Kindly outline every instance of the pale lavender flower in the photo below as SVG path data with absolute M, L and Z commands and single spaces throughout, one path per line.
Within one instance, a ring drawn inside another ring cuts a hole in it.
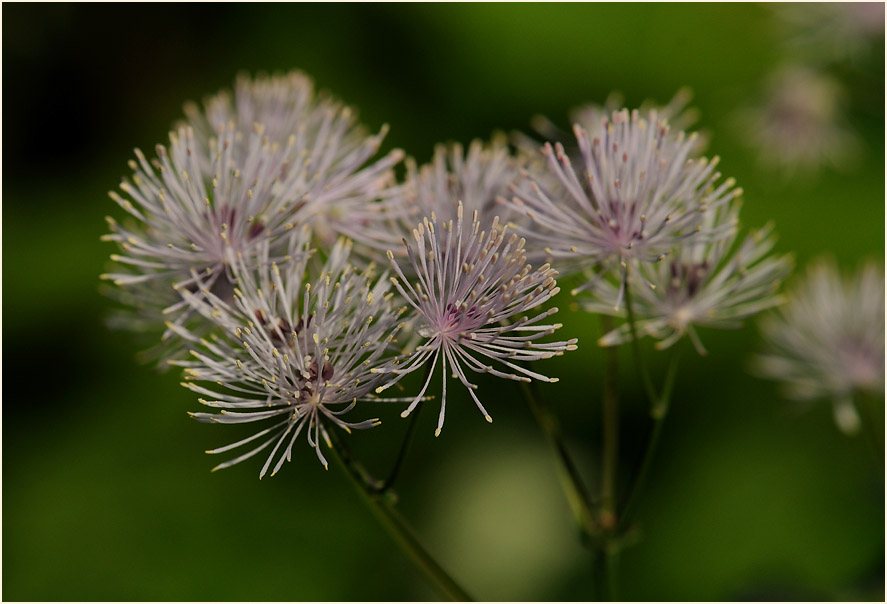
M 735 118 L 736 128 L 742 131 L 744 140 L 757 154 L 762 166 L 780 171 L 789 176 L 799 173 L 813 173 L 823 166 L 844 167 L 860 153 L 861 142 L 857 134 L 845 124 L 843 108 L 846 94 L 840 83 L 826 74 L 804 66 L 783 66 L 769 77 L 763 99 L 757 105 L 740 111 Z
M 489 232 L 481 230 L 476 209 L 470 222 L 463 220 L 463 205 L 458 203 L 455 221 L 438 219 L 435 215 L 425 219 L 413 231 L 414 245 L 405 242 L 416 281 L 411 283 L 392 252 L 387 253 L 397 277 L 390 279 L 418 316 L 415 330 L 423 340 L 415 350 L 376 371 L 396 375 L 393 380 L 376 389 L 381 392 L 412 372 L 431 363 L 423 388 L 402 414 L 405 418 L 424 397 L 437 363 L 441 361 L 443 383 L 441 409 L 435 435 L 439 435 L 445 420 L 447 368 L 461 381 L 486 419 L 493 421 L 474 392 L 477 386 L 468 380 L 466 370 L 529 383 L 531 378 L 547 382 L 557 381 L 516 363 L 549 358 L 576 348 L 576 341 L 538 342 L 562 325 L 539 324 L 557 311 L 554 307 L 531 318 L 518 316 L 543 304 L 559 292 L 554 278 L 557 273 L 546 264 L 534 270 L 526 261 L 525 241 L 493 219 Z M 493 366 L 490 361 L 503 365 L 506 371 Z
M 478 139 L 472 141 L 466 151 L 460 144 L 437 145 L 431 162 L 418 167 L 413 159 L 408 157 L 406 178 L 401 190 L 408 213 L 406 230 L 407 234 L 416 223 L 433 212 L 443 221 L 456 219 L 458 203 L 462 203 L 465 211 L 470 213 L 476 210 L 481 224 L 489 224 L 495 215 L 506 221 L 508 208 L 497 202 L 497 198 L 508 195 L 510 186 L 519 178 L 521 170 L 527 167 L 530 158 L 524 154 L 510 152 L 505 135 L 497 134 L 487 144 Z
M 405 309 L 393 308 L 386 278 L 375 280 L 355 271 L 348 262 L 351 244 L 342 240 L 334 246 L 318 279 L 306 280 L 305 263 L 295 261 L 280 269 L 270 258 L 267 245 L 262 247 L 260 269 L 256 270 L 238 258 L 231 266 L 236 280 L 233 302 L 219 298 L 200 280 L 201 296 L 186 291 L 185 297 L 202 315 L 222 327 L 222 334 L 205 340 L 171 323 L 170 328 L 194 345 L 193 360 L 172 362 L 185 368 L 187 381 L 181 384 L 202 396 L 199 402 L 219 412 L 190 414 L 199 421 L 229 424 L 263 422 L 264 427 L 249 437 L 206 452 L 216 455 L 249 445 L 246 452 L 217 466 L 214 470 L 229 467 L 272 447 L 260 472 L 260 478 L 270 470 L 273 476 L 291 456 L 293 445 L 303 430 L 324 467 L 328 464 L 320 448 L 321 440 L 329 444 L 328 428 L 335 426 L 345 431 L 375 427 L 380 421 L 375 418 L 352 422 L 344 417 L 362 400 L 374 397 L 373 390 L 386 378 L 372 369 L 391 358 L 392 342 L 401 326 L 399 317 Z
M 265 125 L 269 137 L 280 144 L 299 131 L 307 135 L 309 129 L 316 132 L 325 121 L 327 129 L 336 124 L 347 126 L 351 115 L 341 115 L 342 110 L 341 103 L 329 95 L 317 96 L 313 80 L 301 71 L 294 70 L 284 75 L 267 76 L 259 74 L 254 78 L 243 72 L 236 77 L 233 93 L 224 90 L 203 100 L 203 110 L 197 103 L 190 101 L 185 104 L 184 109 L 188 122 L 197 132 L 200 139 L 205 144 L 219 132 L 231 128 L 248 133 L 256 122 Z
M 232 157 L 237 134 L 229 131 L 220 141 L 211 159 L 218 175 L 207 182 L 199 165 L 199 148 L 195 143 L 193 130 L 184 128 L 170 135 L 170 147 L 157 146 L 157 159 L 150 163 L 141 151 L 135 150 L 138 162 L 132 161 L 133 177 L 120 184 L 126 198 L 114 192 L 109 194 L 131 217 L 122 224 L 109 217 L 110 234 L 102 238 L 119 244 L 122 253 L 110 257 L 120 265 L 117 272 L 101 275 L 122 289 L 122 301 L 131 303 L 135 313 L 144 316 L 149 327 L 163 326 L 163 318 L 172 317 L 176 324 L 184 324 L 191 315 L 188 306 L 174 290 L 197 290 L 194 272 L 219 296 L 230 297 L 231 285 L 230 264 L 238 255 L 249 260 L 259 246 L 275 240 L 276 261 L 285 261 L 289 247 L 284 235 L 294 228 L 294 204 L 279 186 L 285 169 L 284 151 L 279 147 L 262 143 L 262 127 L 257 126 L 249 138 L 250 156 L 238 168 Z M 173 332 L 167 329 L 163 338 L 168 341 Z
M 654 110 L 645 118 L 637 111 L 622 110 L 601 125 L 600 136 L 592 137 L 579 125 L 574 126 L 582 160 L 576 169 L 560 144 L 546 144 L 541 150 L 547 161 L 547 177 L 557 182 L 556 186 L 546 185 L 543 180 L 530 174 L 511 201 L 511 205 L 536 223 L 526 234 L 533 244 L 543 247 L 559 270 L 571 274 L 597 266 L 599 276 L 629 261 L 653 262 L 660 260 L 692 237 L 701 240 L 716 239 L 725 233 L 721 225 L 715 225 L 712 231 L 702 233 L 705 214 L 727 204 L 742 191 L 734 188 L 734 179 L 728 179 L 718 184 L 721 174 L 714 170 L 720 159 L 692 158 L 695 137 L 673 132 Z M 574 292 L 594 285 L 598 278 L 593 278 Z
M 832 399 L 836 423 L 846 433 L 855 433 L 861 424 L 853 399 L 855 395 L 866 393 L 882 396 L 884 392 L 885 346 L 885 286 L 883 269 L 869 262 L 849 278 L 839 273 L 833 261 L 820 260 L 810 265 L 805 278 L 789 292 L 788 301 L 778 312 L 762 320 L 760 326 L 769 350 L 756 359 L 755 368 L 758 373 L 782 382 L 789 397 L 797 399 Z
M 199 144 L 212 148 L 212 140 L 227 130 L 246 133 L 256 124 L 262 124 L 267 141 L 287 147 L 286 170 L 300 175 L 302 190 L 296 191 L 296 202 L 305 204 L 306 219 L 311 221 L 315 237 L 322 248 L 332 245 L 341 234 L 360 244 L 384 250 L 399 241 L 399 237 L 391 234 L 389 213 L 394 210 L 391 200 L 378 200 L 382 192 L 396 181 L 390 168 L 402 159 L 404 153 L 397 148 L 372 164 L 366 164 L 378 151 L 388 130 L 386 123 L 377 135 L 371 135 L 357 120 L 356 112 L 328 93 L 316 93 L 312 79 L 300 71 L 293 71 L 283 75 L 250 77 L 242 73 L 236 80 L 233 97 L 224 91 L 204 101 L 205 111 L 201 112 L 195 103 L 186 103 L 185 110 L 189 124 L 196 130 Z M 238 157 L 243 161 L 250 150 L 241 145 Z M 216 171 L 210 166 L 209 175 Z
M 731 226 L 732 234 L 713 241 L 689 243 L 658 264 L 642 263 L 633 264 L 629 278 L 638 335 L 658 338 L 657 349 L 666 349 L 687 334 L 701 355 L 706 352 L 696 331 L 697 326 L 725 329 L 740 328 L 744 319 L 781 302 L 782 298 L 777 292 L 781 282 L 791 270 L 792 263 L 789 257 L 770 254 L 776 239 L 770 225 L 757 232 L 753 232 L 740 242 L 738 236 L 737 207 L 725 207 L 722 211 L 707 213 L 707 220 Z M 631 339 L 630 325 L 626 323 L 602 337 L 599 342 L 603 346 L 620 344 Z M 608 304 L 594 299 L 585 303 L 586 309 L 609 314 L 625 315 Z M 615 291 L 598 293 L 605 300 L 616 296 Z M 616 286 L 608 282 L 602 287 L 615 290 Z
M 176 324 L 183 324 L 191 316 L 188 307 L 173 290 L 195 290 L 195 271 L 220 298 L 230 294 L 232 260 L 240 255 L 247 263 L 259 245 L 272 243 L 272 258 L 281 263 L 288 256 L 290 232 L 299 224 L 311 224 L 313 237 L 325 244 L 341 232 L 360 241 L 371 240 L 383 229 L 374 227 L 376 218 L 385 223 L 383 208 L 372 202 L 392 177 L 390 168 L 402 155 L 396 151 L 370 165 L 363 166 L 380 144 L 382 134 L 367 138 L 353 120 L 349 110 L 327 100 L 315 103 L 300 78 L 240 81 L 237 107 L 230 107 L 220 98 L 210 102 L 204 131 L 216 119 L 218 130 L 208 140 L 188 125 L 171 134 L 169 147 L 157 146 L 157 158 L 150 162 L 139 149 L 130 165 L 134 174 L 120 185 L 123 196 L 111 191 L 110 195 L 131 217 L 125 224 L 108 218 L 112 233 L 103 238 L 118 243 L 122 252 L 111 257 L 121 267 L 103 276 L 125 291 L 118 297 L 135 308 L 132 328 L 144 324 L 162 325 L 160 317 L 170 314 Z M 241 120 L 268 119 L 276 132 L 256 121 L 244 132 L 234 120 L 243 110 Z M 391 243 L 393 236 L 384 238 L 383 244 Z

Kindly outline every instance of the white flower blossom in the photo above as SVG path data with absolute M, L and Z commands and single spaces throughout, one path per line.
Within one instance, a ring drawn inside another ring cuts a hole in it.
M 543 311 L 531 318 L 518 316 L 543 304 L 559 291 L 554 278 L 557 273 L 548 264 L 535 269 L 527 264 L 523 240 L 493 219 L 488 231 L 482 231 L 476 209 L 470 222 L 463 220 L 463 207 L 458 203 L 455 221 L 438 219 L 433 213 L 413 230 L 413 244 L 405 242 L 415 280 L 412 284 L 390 250 L 390 263 L 397 276 L 390 279 L 418 317 L 416 331 L 423 341 L 415 350 L 376 371 L 393 374 L 395 378 L 376 390 L 381 392 L 411 372 L 432 363 L 421 391 L 403 413 L 404 418 L 414 410 L 425 394 L 438 361 L 442 364 L 442 399 L 436 435 L 440 434 L 445 418 L 447 367 L 465 387 L 487 421 L 493 421 L 475 393 L 477 386 L 469 381 L 465 369 L 514 380 L 529 382 L 531 378 L 547 382 L 557 381 L 516 363 L 549 358 L 576 348 L 576 341 L 538 342 L 562 326 L 539 323 L 556 312 L 556 308 Z M 484 357 L 508 369 L 500 369 L 479 357 Z
M 263 422 L 268 426 L 248 437 L 207 452 L 213 454 L 224 453 L 251 443 L 253 448 L 213 469 L 232 466 L 272 446 L 260 473 L 260 478 L 270 470 L 273 476 L 290 457 L 293 445 L 303 430 L 324 467 L 328 465 L 319 445 L 324 441 L 329 445 L 328 425 L 348 431 L 376 426 L 380 420 L 373 418 L 354 422 L 343 418 L 362 400 L 374 398 L 373 391 L 385 378 L 373 368 L 388 361 L 394 349 L 392 343 L 401 325 L 399 317 L 405 309 L 393 307 L 387 279 L 372 281 L 368 275 L 356 272 L 348 262 L 351 244 L 341 240 L 331 249 L 329 258 L 317 280 L 306 281 L 305 262 L 293 262 L 280 269 L 263 248 L 261 267 L 257 270 L 238 260 L 233 265 L 235 284 L 233 301 L 225 301 L 202 286 L 201 295 L 186 293 L 184 298 L 208 319 L 222 327 L 224 333 L 203 339 L 173 324 L 169 326 L 194 346 L 191 360 L 172 362 L 185 368 L 187 380 L 182 385 L 201 395 L 200 403 L 218 411 L 190 414 L 200 421 L 227 424 Z

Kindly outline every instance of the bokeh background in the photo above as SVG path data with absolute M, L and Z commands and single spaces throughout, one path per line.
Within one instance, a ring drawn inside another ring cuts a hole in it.
M 851 58 L 826 67 L 848 90 L 844 117 L 862 144 L 850 165 L 788 176 L 761 163 L 734 115 L 755 100 L 771 70 L 793 57 L 787 31 L 770 6 L 742 4 L 432 5 L 3 5 L 3 235 L 2 596 L 4 600 L 420 600 L 438 597 L 395 547 L 336 467 L 325 472 L 306 445 L 276 478 L 257 481 L 259 462 L 209 474 L 214 461 L 202 452 L 233 439 L 223 428 L 190 422 L 185 413 L 199 406 L 172 371 L 162 374 L 133 360 L 138 349 L 129 334 L 108 331 L 102 324 L 112 304 L 97 292 L 112 245 L 99 242 L 106 214 L 119 215 L 105 192 L 116 187 L 135 146 L 151 151 L 181 114 L 182 103 L 230 86 L 238 70 L 275 72 L 299 67 L 358 110 L 370 129 L 391 123 L 387 142 L 426 162 L 438 141 L 486 138 L 495 130 L 528 130 L 533 115 L 544 114 L 565 127 L 569 108 L 621 90 L 629 107 L 651 98 L 663 103 L 688 84 L 723 170 L 746 190 L 742 219 L 748 227 L 775 221 L 781 252 L 794 252 L 798 267 L 825 253 L 849 271 L 864 257 L 884 261 L 884 34 Z M 828 404 L 803 408 L 781 400 L 776 386 L 748 375 L 749 359 L 760 343 L 752 323 L 741 332 L 701 332 L 710 356 L 686 350 L 662 449 L 639 512 L 642 540 L 623 554 L 619 569 L 619 596 L 632 600 L 880 599 L 884 597 L 884 481 L 862 440 L 843 436 L 834 428 Z M 432 438 L 436 413 L 424 414 L 398 489 L 402 510 L 426 545 L 476 598 L 488 600 L 584 600 L 591 595 L 590 557 L 579 544 L 555 477 L 553 459 L 514 385 L 482 381 L 480 392 L 496 422 L 487 426 L 468 400 L 452 400 L 443 436 Z M 588 477 L 597 464 L 602 354 L 596 347 L 598 319 L 563 309 L 564 332 L 580 338 L 580 350 L 548 365 L 562 382 L 546 387 Z M 405 428 L 396 408 L 378 406 L 383 426 L 353 438 L 354 448 L 380 473 L 390 464 Z M 623 476 L 633 468 L 648 429 L 631 365 L 623 358 Z M 662 376 L 665 357 L 645 347 L 655 375 Z

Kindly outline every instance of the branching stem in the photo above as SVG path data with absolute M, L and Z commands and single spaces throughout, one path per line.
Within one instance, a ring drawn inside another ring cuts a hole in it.
M 595 540 L 599 532 L 594 518 L 590 496 L 577 467 L 568 451 L 560 430 L 559 422 L 549 407 L 542 402 L 536 390 L 535 382 L 530 383 L 520 382 L 521 389 L 539 425 L 547 439 L 552 446 L 557 456 L 560 482 L 572 511 L 584 534 L 590 539 Z
M 383 496 L 371 487 L 371 483 L 366 480 L 366 473 L 360 465 L 355 462 L 334 431 L 330 431 L 333 455 L 360 494 L 364 501 L 397 544 L 411 560 L 439 590 L 449 601 L 472 601 L 471 597 L 462 589 L 424 548 L 399 514 L 390 503 L 390 499 Z
M 680 354 L 675 353 L 672 357 L 663 388 L 663 393 L 651 410 L 651 417 L 654 423 L 641 466 L 637 475 L 632 484 L 620 516 L 617 531 L 622 531 L 627 529 L 636 506 L 639 495 L 643 488 L 658 447 L 663 426 L 668 413 Z

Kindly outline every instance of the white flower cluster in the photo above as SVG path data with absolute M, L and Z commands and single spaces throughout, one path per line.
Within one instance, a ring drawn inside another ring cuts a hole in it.
M 569 153 L 560 142 L 514 151 L 500 135 L 486 143 L 440 146 L 426 166 L 408 158 L 402 181 L 393 172 L 404 155 L 398 149 L 376 159 L 385 131 L 369 135 L 350 110 L 330 95 L 316 94 L 311 79 L 297 72 L 282 76 L 237 79 L 233 96 L 224 93 L 186 108 L 186 118 L 151 160 L 138 150 L 129 176 L 111 197 L 127 214 L 126 221 L 109 220 L 115 268 L 103 277 L 129 312 L 123 324 L 133 329 L 156 328 L 164 334 L 157 353 L 163 362 L 184 368 L 186 385 L 210 411 L 191 414 L 200 422 L 262 424 L 253 435 L 209 452 L 245 451 L 218 466 L 224 468 L 267 450 L 261 475 L 278 472 L 302 433 L 325 466 L 321 443 L 330 443 L 329 431 L 371 428 L 380 422 L 365 412 L 367 400 L 402 403 L 404 417 L 426 398 L 438 364 L 442 372 L 438 436 L 444 424 L 448 376 L 462 383 L 487 421 L 492 421 L 469 376 L 473 371 L 511 380 L 555 382 L 528 364 L 577 349 L 576 339 L 550 340 L 561 324 L 548 322 L 557 309 L 546 305 L 558 294 L 557 272 L 587 276 L 581 289 L 591 290 L 590 310 L 611 312 L 631 287 L 642 332 L 662 339 L 665 347 L 687 333 L 698 343 L 693 325 L 725 327 L 777 301 L 775 290 L 788 268 L 787 259 L 767 257 L 773 242 L 767 231 L 735 245 L 739 190 L 716 170 L 718 160 L 701 158 L 699 138 L 672 129 L 667 118 L 684 116 L 685 94 L 664 110 L 614 111 L 593 128 L 576 124 L 576 153 Z M 426 373 L 419 393 L 396 399 L 377 396 L 420 368 Z M 629 333 L 622 326 L 603 343 L 621 342 Z

